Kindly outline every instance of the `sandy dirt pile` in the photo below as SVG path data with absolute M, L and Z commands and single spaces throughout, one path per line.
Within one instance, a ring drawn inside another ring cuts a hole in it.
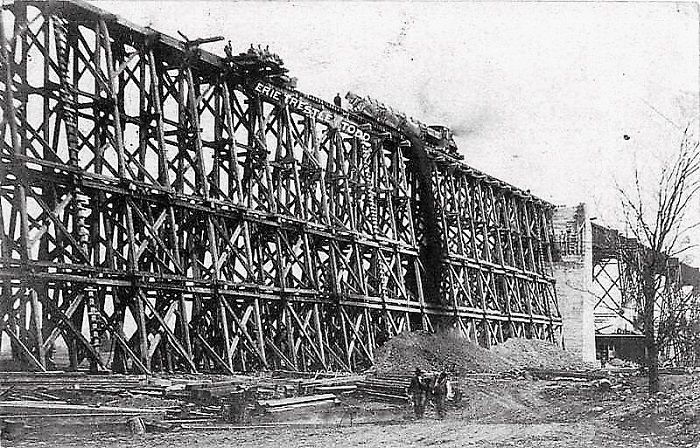
M 379 349 L 375 355 L 375 369 L 377 373 L 409 374 L 417 367 L 431 371 L 446 370 L 453 373 L 498 373 L 525 368 L 570 369 L 584 369 L 594 367 L 581 361 L 573 354 L 563 351 L 555 345 L 544 341 L 515 338 L 489 350 L 483 348 L 459 336 L 450 334 L 434 334 L 422 331 L 402 333 L 396 336 Z
M 447 334 L 434 334 L 423 331 L 401 333 L 390 340 L 375 353 L 375 368 L 378 373 L 402 373 L 409 374 L 417 367 L 430 371 L 437 371 L 443 369 L 453 373 L 495 373 L 513 369 L 515 366 L 505 359 L 460 337 Z
M 516 338 L 512 338 L 492 348 L 491 352 L 508 360 L 521 368 L 571 369 L 575 370 L 596 368 L 597 366 L 592 364 L 583 362 L 579 357 L 570 352 L 568 352 L 547 341 L 530 339 Z

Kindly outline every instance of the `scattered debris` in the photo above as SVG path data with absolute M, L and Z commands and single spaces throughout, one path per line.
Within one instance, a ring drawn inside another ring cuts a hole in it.
M 141 435 L 145 434 L 146 430 L 145 425 L 143 421 L 140 417 L 133 417 L 126 420 L 133 435 Z
M 667 377 L 663 384 L 666 390 L 655 394 L 650 397 L 646 395 L 646 387 L 641 388 L 644 393 L 637 399 L 616 407 L 608 414 L 611 419 L 617 421 L 625 421 L 635 425 L 659 425 L 669 428 L 676 434 L 678 446 L 695 446 L 698 442 L 698 434 L 700 434 L 700 420 L 697 413 L 700 408 L 700 381 L 697 375 L 687 375 L 683 376 L 677 376 L 673 379 Z
M 281 399 L 258 401 L 259 405 L 268 412 L 279 412 L 303 407 L 334 403 L 336 399 L 335 394 L 322 394 L 318 395 Z
M 556 380 L 563 379 L 567 380 L 570 379 L 578 379 L 583 381 L 606 378 L 609 375 L 603 371 L 569 370 L 534 368 L 530 368 L 526 370 L 531 373 L 535 378 L 542 379 L 552 379 Z
M 298 409 L 335 405 L 337 396 L 351 394 L 357 390 L 357 383 L 365 378 L 361 375 L 322 373 L 308 374 L 280 371 L 265 375 L 197 376 L 190 378 L 183 376 L 157 377 L 110 375 L 89 375 L 82 373 L 65 373 L 59 374 L 2 372 L 0 378 L 3 386 L 0 390 L 0 418 L 5 437 L 20 438 L 28 427 L 39 427 L 45 432 L 58 427 L 82 426 L 89 425 L 113 431 L 129 432 L 135 435 L 151 432 L 169 431 L 189 425 L 198 424 L 208 426 L 220 423 L 249 424 L 253 415 L 260 416 Z
M 612 386 L 612 384 L 610 380 L 603 378 L 605 379 L 601 379 L 598 383 L 598 389 L 604 392 L 606 392 L 610 390 Z

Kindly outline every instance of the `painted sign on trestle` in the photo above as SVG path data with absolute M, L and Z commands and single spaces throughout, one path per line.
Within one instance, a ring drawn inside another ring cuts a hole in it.
M 361 129 L 360 125 L 344 118 L 340 115 L 313 103 L 295 93 L 258 80 L 252 90 L 275 102 L 281 102 L 287 105 L 292 109 L 300 113 L 336 128 L 341 132 L 351 135 L 358 138 L 364 142 L 369 142 L 370 138 L 370 134 Z

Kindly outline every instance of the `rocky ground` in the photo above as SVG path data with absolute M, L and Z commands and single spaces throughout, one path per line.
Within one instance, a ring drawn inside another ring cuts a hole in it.
M 534 448 L 608 447 L 697 447 L 700 440 L 700 374 L 661 375 L 662 392 L 650 398 L 646 390 L 646 378 L 631 369 L 614 369 L 610 371 L 592 371 L 593 366 L 580 363 L 572 355 L 544 342 L 515 339 L 489 351 L 457 338 L 417 332 L 396 336 L 377 353 L 372 375 L 407 373 L 417 366 L 431 371 L 448 370 L 458 392 L 450 405 L 447 418 L 439 421 L 431 408 L 423 420 L 415 420 L 407 401 L 383 401 L 356 391 L 339 395 L 338 403 L 322 408 L 295 409 L 273 419 L 259 418 L 246 427 L 227 424 L 196 428 L 191 426 L 165 432 L 148 431 L 145 435 L 118 434 L 95 427 L 87 431 L 55 428 L 51 437 L 31 432 L 15 440 L 2 440 L 2 447 L 187 447 L 210 448 L 223 446 L 299 448 L 304 447 L 505 447 Z M 117 405 L 160 406 L 167 404 L 162 399 L 153 403 L 140 397 L 138 403 L 126 402 Z M 543 376 L 540 371 L 547 369 L 549 373 Z
M 426 421 L 418 423 L 335 428 L 268 430 L 256 430 L 229 432 L 221 431 L 207 434 L 187 432 L 176 435 L 154 435 L 138 440 L 113 437 L 85 440 L 72 440 L 51 446 L 81 447 L 88 446 L 119 447 L 190 447 L 195 445 L 201 448 L 235 446 L 242 448 L 257 447 L 283 448 L 302 447 L 426 447 L 430 446 L 453 447 L 475 447 L 562 448 L 581 447 L 616 448 L 633 447 L 648 448 L 677 446 L 658 439 L 653 435 L 641 437 L 636 434 L 631 434 L 603 424 L 579 423 L 570 424 L 550 423 L 524 425 L 516 424 L 468 424 L 452 419 L 439 422 Z
M 554 380 L 518 379 L 473 376 L 460 378 L 456 382 L 463 398 L 452 405 L 447 419 L 438 420 L 431 409 L 422 421 L 413 420 L 407 405 L 387 403 L 350 396 L 342 398 L 342 403 L 320 417 L 311 415 L 285 426 L 270 428 L 245 428 L 224 426 L 203 430 L 187 430 L 139 436 L 95 432 L 87 434 L 62 434 L 49 440 L 29 437 L 16 442 L 4 441 L 5 446 L 30 447 L 42 446 L 81 447 L 85 446 L 116 447 L 189 447 L 195 444 L 201 448 L 225 446 L 294 448 L 299 447 L 365 446 L 370 447 L 517 447 L 521 448 L 608 447 L 695 447 L 698 442 L 694 415 L 686 410 L 678 413 L 679 391 L 693 391 L 700 383 L 700 377 L 690 375 L 662 376 L 665 393 L 654 399 L 648 399 L 645 390 L 645 379 L 641 377 L 613 378 L 612 388 L 603 391 L 596 380 L 558 379 Z

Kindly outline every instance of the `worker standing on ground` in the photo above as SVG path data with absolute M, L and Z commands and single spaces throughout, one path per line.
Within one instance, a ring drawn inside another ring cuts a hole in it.
M 443 370 L 435 380 L 434 384 L 431 391 L 435 406 L 437 416 L 441 419 L 445 417 L 445 402 L 448 392 L 448 384 L 447 373 Z
M 412 397 L 415 417 L 419 419 L 423 417 L 425 409 L 428 388 L 422 370 L 416 367 L 414 376 L 411 381 L 409 388 L 409 392 Z

